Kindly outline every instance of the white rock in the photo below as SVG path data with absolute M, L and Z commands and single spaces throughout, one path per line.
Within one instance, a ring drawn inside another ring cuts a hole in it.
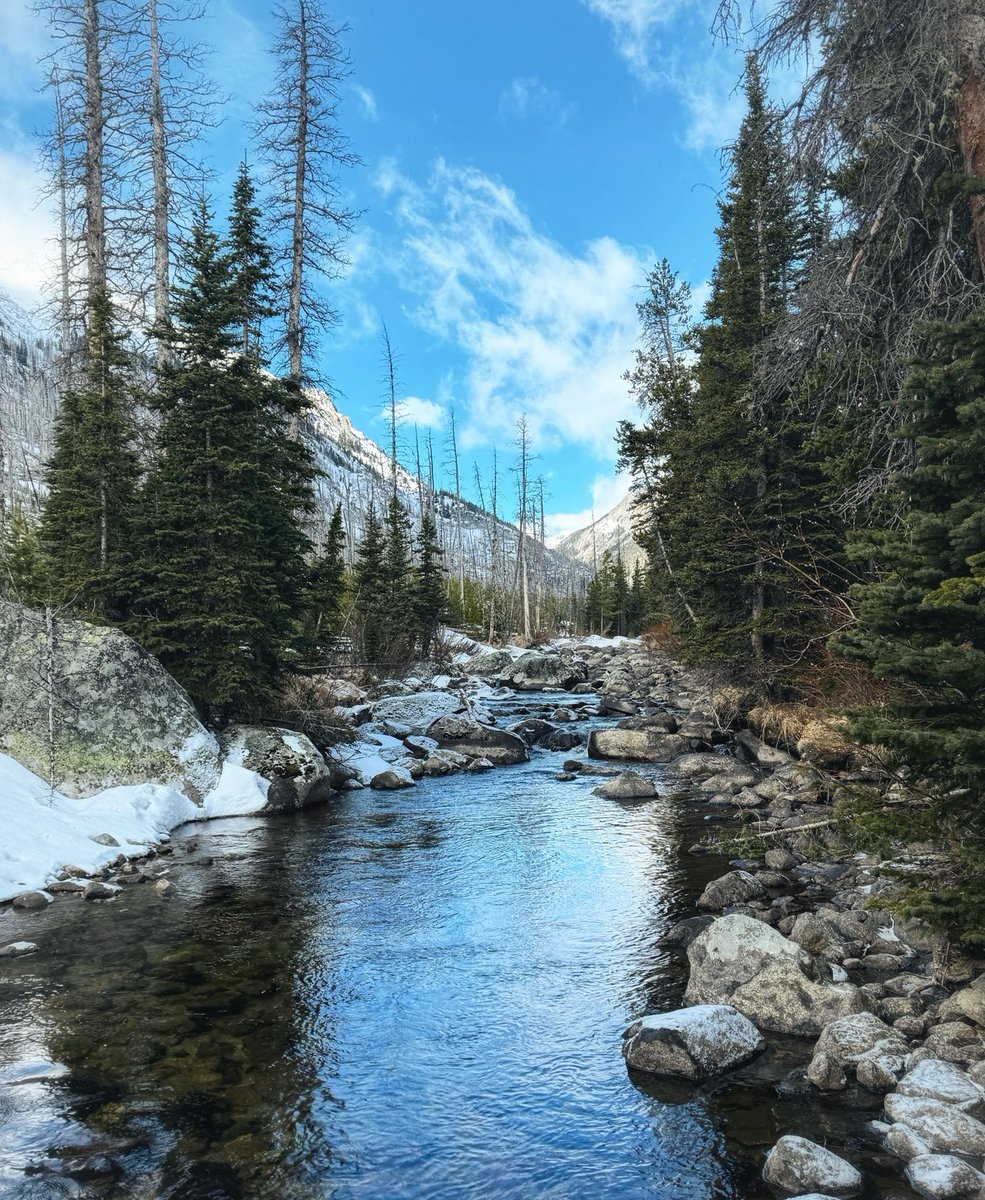
M 892 1094 L 886 1097 L 885 1106 L 886 1112 L 892 1120 L 907 1125 L 934 1150 L 946 1152 L 982 1156 L 985 1152 L 985 1126 L 980 1121 L 941 1101 L 896 1094 Z
M 677 1076 L 697 1080 L 728 1071 L 747 1062 L 765 1049 L 766 1043 L 752 1022 L 731 1007 L 722 1005 L 702 1005 L 647 1017 L 635 1023 L 627 1031 L 623 1052 L 629 1065 L 635 1069 L 653 1074 Z
M 764 1178 L 770 1183 L 789 1192 L 799 1192 L 806 1188 L 836 1195 L 849 1195 L 861 1189 L 863 1179 L 857 1169 L 845 1160 L 805 1138 L 788 1135 L 781 1138 L 768 1153 L 764 1169 Z
M 980 1105 L 985 1099 L 985 1089 L 969 1077 L 967 1073 L 954 1064 L 938 1059 L 927 1059 L 917 1064 L 915 1068 L 906 1075 L 897 1088 L 898 1094 L 939 1100 L 968 1111 Z
M 918 1156 L 930 1154 L 930 1148 L 925 1141 L 906 1125 L 898 1124 L 889 1127 L 883 1138 L 883 1143 L 887 1151 L 907 1162 Z
M 912 1159 L 906 1170 L 906 1177 L 911 1186 L 926 1200 L 955 1200 L 980 1196 L 985 1185 L 985 1175 L 960 1159 L 948 1154 L 925 1154 Z

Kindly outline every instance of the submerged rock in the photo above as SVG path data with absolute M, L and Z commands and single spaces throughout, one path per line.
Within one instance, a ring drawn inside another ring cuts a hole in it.
M 721 1005 L 703 1005 L 647 1017 L 631 1025 L 625 1035 L 623 1053 L 629 1066 L 642 1072 L 699 1080 L 731 1070 L 751 1060 L 765 1049 L 766 1042 L 753 1024 L 732 1007 Z

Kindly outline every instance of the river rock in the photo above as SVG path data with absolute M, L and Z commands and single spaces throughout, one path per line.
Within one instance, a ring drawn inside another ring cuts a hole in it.
M 583 736 L 573 730 L 563 729 L 557 729 L 545 736 L 540 744 L 543 749 L 558 752 L 567 752 L 578 747 L 583 744 L 584 740 Z
M 924 1046 L 932 1056 L 967 1066 L 985 1059 L 985 1040 L 980 1029 L 968 1025 L 961 1021 L 946 1021 L 931 1029 Z
M 806 1188 L 836 1196 L 848 1196 L 860 1190 L 863 1182 L 861 1174 L 850 1163 L 824 1148 L 802 1137 L 787 1135 L 779 1139 L 767 1156 L 763 1174 L 768 1183 L 789 1192 L 803 1192 Z
M 893 1093 L 886 1098 L 885 1111 L 891 1119 L 910 1128 L 934 1150 L 980 1157 L 985 1154 L 985 1126 L 975 1118 L 942 1101 Z
M 666 713 L 659 713 L 646 716 L 631 717 L 619 722 L 616 728 L 636 730 L 652 730 L 665 733 L 677 733 L 679 729 L 678 721 L 673 715 Z
M 966 1162 L 952 1155 L 942 1154 L 924 1154 L 911 1159 L 905 1173 L 907 1180 L 915 1191 L 926 1200 L 960 1200 L 964 1198 L 979 1198 L 985 1191 L 985 1175 Z
M 623 1052 L 629 1066 L 642 1072 L 700 1080 L 729 1071 L 749 1061 L 765 1049 L 766 1043 L 754 1025 L 732 1007 L 721 1005 L 703 1005 L 647 1017 L 635 1023 L 626 1031 Z
M 754 875 L 742 870 L 736 870 L 708 883 L 697 902 L 699 908 L 719 910 L 734 905 L 743 904 L 750 900 L 764 898 L 767 890 Z
M 638 710 L 635 704 L 631 701 L 622 697 L 608 696 L 601 696 L 599 702 L 599 712 L 604 715 L 616 715 L 634 717 L 638 716 Z
M 514 660 L 514 655 L 506 651 L 493 651 L 479 653 L 458 666 L 463 674 L 485 678 L 498 678 L 501 674 L 509 669 Z
M 653 762 L 667 762 L 680 754 L 686 743 L 679 735 L 667 734 L 652 730 L 627 730 L 616 728 L 591 731 L 588 744 L 588 754 L 590 758 Z
M 109 900 L 114 898 L 120 890 L 119 886 L 115 885 L 106 884 L 98 880 L 94 880 L 87 884 L 84 889 L 82 895 L 83 900 L 90 901 Z
M 777 769 L 787 766 L 795 761 L 789 753 L 767 744 L 749 730 L 744 730 L 735 735 L 735 743 L 746 756 L 759 767 L 770 770 Z
M 523 739 L 512 733 L 482 724 L 461 716 L 447 716 L 438 719 L 428 728 L 427 735 L 439 743 L 440 748 L 455 751 L 470 759 L 485 758 L 495 765 L 504 765 L 520 763 L 529 760 L 528 749 Z
M 199 805 L 219 781 L 221 761 L 218 741 L 201 723 L 186 693 L 155 659 L 119 629 L 55 617 L 52 622 L 50 655 L 44 614 L 0 600 L 0 707 L 0 748 L 69 797 L 83 797 L 116 786 L 156 782 L 175 788 Z M 36 682 L 46 678 L 50 670 L 56 682 L 54 701 L 54 755 L 49 754 L 47 691 Z
M 810 978 L 813 963 L 808 954 L 769 925 L 743 914 L 732 914 L 718 919 L 687 948 L 691 970 L 685 1001 L 689 1004 L 712 1003 L 732 1004 L 762 1029 L 799 1036 L 817 1036 L 832 1016 L 843 1016 L 863 1010 L 863 999 L 854 985 L 817 982 Z
M 888 1128 L 883 1137 L 883 1144 L 886 1150 L 907 1163 L 917 1156 L 930 1153 L 930 1147 L 912 1130 L 901 1124 L 894 1124 Z
M 647 779 L 635 772 L 624 772 L 594 789 L 594 794 L 610 799 L 622 800 L 643 799 L 652 799 L 658 795 L 657 790 L 652 780 Z
M 270 782 L 266 805 L 261 812 L 269 813 L 298 811 L 326 801 L 333 792 L 331 772 L 325 758 L 307 736 L 288 729 L 274 727 L 232 724 L 221 733 L 221 741 L 227 761 L 254 771 Z
M 978 1116 L 985 1103 L 985 1089 L 955 1064 L 937 1059 L 924 1059 L 905 1075 L 897 1089 L 898 1094 L 933 1099 L 946 1103 Z
M 35 890 L 17 894 L 11 901 L 13 908 L 25 911 L 38 911 L 44 909 L 53 902 L 53 897 L 45 891 Z
M 372 706 L 373 721 L 403 727 L 407 730 L 402 736 L 425 734 L 430 725 L 440 717 L 454 715 L 462 710 L 463 704 L 459 697 L 447 691 L 433 690 L 420 692 L 405 696 L 394 696 L 375 701 Z
M 534 691 L 550 689 L 559 689 L 565 691 L 588 678 L 587 666 L 582 662 L 569 661 L 554 653 L 545 653 L 530 651 L 513 660 L 502 670 L 499 679 L 502 684 L 519 691 Z
M 371 789 L 378 790 L 399 790 L 414 786 L 414 780 L 408 771 L 398 767 L 392 767 L 373 776 L 370 782 Z
M 555 732 L 555 727 L 547 721 L 536 718 L 528 718 L 513 726 L 510 731 L 518 736 L 529 746 L 534 746 L 543 742 L 551 733 Z
M 722 755 L 706 752 L 684 753 L 671 761 L 668 765 L 667 770 L 669 774 L 697 780 L 720 774 L 725 760 Z
M 942 1007 L 942 1015 L 948 1017 L 964 1017 L 981 1027 L 985 1027 L 985 975 L 973 984 L 956 992 Z
M 37 952 L 39 948 L 37 944 L 27 941 L 16 941 L 0 947 L 0 958 L 15 958 L 29 955 Z

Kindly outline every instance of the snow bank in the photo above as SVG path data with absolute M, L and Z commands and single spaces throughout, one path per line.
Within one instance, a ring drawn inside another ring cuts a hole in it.
M 335 760 L 358 772 L 358 782 L 364 786 L 369 786 L 373 778 L 384 771 L 393 770 L 400 761 L 408 758 L 408 751 L 401 740 L 380 732 L 371 737 L 359 742 L 344 746 L 338 746 L 333 749 L 332 756 Z
M 41 888 L 69 864 L 93 873 L 112 863 L 121 853 L 129 857 L 141 857 L 153 844 L 167 839 L 172 829 L 186 822 L 256 813 L 265 806 L 268 782 L 244 767 L 225 763 L 219 781 L 200 807 L 179 792 L 158 783 L 108 789 L 89 798 L 71 799 L 56 791 L 14 759 L 0 753 L 0 827 L 4 831 L 0 845 L 0 902 L 26 890 Z M 120 845 L 102 845 L 92 839 L 106 834 Z

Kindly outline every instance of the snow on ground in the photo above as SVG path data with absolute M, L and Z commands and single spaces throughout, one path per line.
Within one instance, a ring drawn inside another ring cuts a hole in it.
M 358 772 L 358 782 L 364 786 L 369 786 L 373 778 L 383 772 L 393 770 L 409 779 L 409 773 L 405 768 L 397 766 L 399 761 L 408 757 L 408 752 L 402 741 L 385 733 L 379 732 L 361 741 L 348 745 L 341 745 L 334 748 L 332 754 L 333 759 Z
M 0 847 L 0 902 L 27 890 L 41 888 L 69 864 L 93 874 L 114 861 L 121 852 L 128 857 L 142 857 L 151 845 L 167 839 L 172 829 L 186 822 L 256 813 L 265 806 L 268 781 L 238 765 L 224 764 L 219 782 L 200 807 L 180 793 L 159 783 L 112 788 L 86 799 L 71 799 L 56 791 L 14 759 L 0 753 L 0 827 L 4 832 Z M 106 846 L 92 840 L 106 833 L 120 845 Z

